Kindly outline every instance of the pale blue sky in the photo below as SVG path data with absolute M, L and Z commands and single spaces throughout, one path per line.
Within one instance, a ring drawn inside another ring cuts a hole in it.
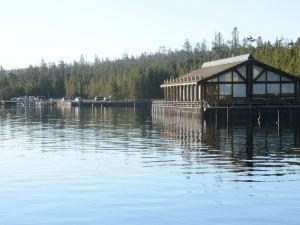
M 57 62 L 62 59 L 67 62 L 79 59 L 81 54 L 88 60 L 93 60 L 96 53 L 100 58 L 120 58 L 124 52 L 136 56 L 143 52 L 155 52 L 161 46 L 174 49 L 181 49 L 186 37 L 190 40 L 193 45 L 198 41 L 205 39 L 210 43 L 215 33 L 220 31 L 228 39 L 233 28 L 237 26 L 242 37 L 251 35 L 255 37 L 262 36 L 264 40 L 274 41 L 277 36 L 295 40 L 300 34 L 299 26 L 300 20 L 300 0 L 253 0 L 249 1 L 235 0 L 210 0 L 206 1 L 196 0 L 151 0 L 147 1 L 135 0 L 106 1 L 100 0 L 0 0 L 0 63 L 5 69 L 26 67 L 30 64 L 38 65 L 42 58 L 47 62 Z

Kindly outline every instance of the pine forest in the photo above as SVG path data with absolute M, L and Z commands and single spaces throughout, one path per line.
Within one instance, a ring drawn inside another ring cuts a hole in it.
M 277 38 L 275 42 L 264 41 L 262 37 L 251 37 L 240 38 L 238 29 L 234 28 L 231 34 L 230 40 L 224 40 L 222 33 L 216 33 L 210 45 L 205 41 L 198 42 L 193 46 L 187 38 L 180 50 L 174 50 L 161 47 L 154 53 L 144 53 L 135 57 L 124 54 L 122 58 L 114 60 L 106 59 L 100 59 L 96 55 L 93 62 L 86 61 L 83 56 L 77 61 L 70 63 L 65 63 L 63 60 L 58 63 L 46 63 L 42 59 L 39 66 L 30 66 L 22 69 L 4 70 L 1 66 L 0 71 L 0 99 L 7 99 L 17 96 L 42 96 L 55 98 L 59 98 L 65 96 L 81 96 L 85 98 L 93 98 L 96 96 L 112 96 L 116 99 L 157 99 L 162 98 L 162 93 L 160 89 L 160 85 L 166 79 L 178 77 L 198 68 L 205 62 L 218 59 L 250 53 L 258 60 L 292 74 L 300 75 L 300 37 L 296 40 L 290 40 L 282 38 Z

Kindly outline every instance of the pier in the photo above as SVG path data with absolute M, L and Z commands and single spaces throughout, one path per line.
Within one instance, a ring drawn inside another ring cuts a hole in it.
M 88 100 L 84 99 L 80 101 L 70 100 L 59 100 L 55 100 L 47 101 L 49 100 L 40 101 L 22 101 L 2 100 L 0 103 L 5 106 L 13 106 L 17 105 L 28 106 L 49 106 L 68 107 L 151 107 L 152 103 L 152 99 L 131 100 L 112 100 L 106 101 L 102 100 L 100 101 L 92 100 Z
M 76 101 L 70 100 L 66 101 L 57 101 L 57 106 L 76 107 L 151 107 L 152 103 L 152 100 L 148 100 L 147 99 L 143 100 L 123 100 L 103 101 L 88 100 Z
M 164 101 L 160 100 L 162 101 L 153 101 L 152 104 L 152 114 L 155 115 L 163 115 L 185 117 L 185 116 L 190 117 L 188 116 L 194 117 L 198 117 L 202 116 L 204 111 L 206 108 L 206 104 L 205 102 L 197 101 L 192 102 L 188 101 L 177 101 L 179 102 L 171 101 Z
M 2 105 L 6 106 L 17 105 L 18 101 L 3 100 L 2 100 L 1 102 L 1 106 Z
M 152 114 L 157 116 L 158 115 L 172 116 L 183 117 L 204 118 L 221 117 L 228 119 L 233 116 L 241 117 L 246 116 L 254 117 L 258 119 L 266 119 L 271 117 L 276 118 L 286 118 L 290 119 L 295 118 L 299 118 L 300 112 L 300 102 L 294 101 L 255 101 L 233 102 L 217 102 L 213 105 L 209 105 L 206 101 L 197 101 L 193 102 L 187 101 L 152 101 Z

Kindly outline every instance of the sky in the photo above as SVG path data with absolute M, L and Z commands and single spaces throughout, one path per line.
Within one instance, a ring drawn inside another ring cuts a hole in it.
M 47 62 L 57 63 L 62 60 L 68 63 L 80 59 L 82 54 L 87 61 L 93 61 L 95 56 L 112 59 L 121 58 L 125 52 L 130 56 L 137 56 L 144 52 L 153 53 L 157 51 L 161 45 L 169 49 L 181 49 L 186 39 L 190 41 L 192 45 L 205 40 L 210 44 L 216 32 L 221 32 L 225 39 L 230 39 L 233 28 L 237 26 L 241 38 L 249 36 L 257 37 L 262 36 L 263 40 L 273 41 L 280 37 L 295 40 L 300 36 L 299 24 L 300 20 L 300 0 L 253 0 L 249 1 L 235 0 L 143 0 L 27 0 L 0 0 L 0 64 L 4 69 L 21 68 L 31 65 L 39 65 L 42 58 Z

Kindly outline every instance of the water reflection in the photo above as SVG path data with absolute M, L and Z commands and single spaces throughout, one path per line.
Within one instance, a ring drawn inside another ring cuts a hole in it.
M 17 123 L 19 122 L 30 123 L 28 124 L 40 123 L 44 125 L 48 124 L 56 128 L 63 128 L 67 125 L 75 125 L 79 128 L 83 129 L 88 128 L 92 125 L 96 126 L 99 124 L 104 123 L 114 125 L 124 125 L 124 123 L 129 124 L 132 126 L 137 127 L 142 123 L 147 123 L 150 119 L 150 112 L 146 113 L 144 110 L 138 109 L 136 110 L 132 108 L 99 108 L 81 108 L 73 107 L 75 108 L 65 107 L 11 107 L 0 107 L 0 121 L 8 121 Z
M 230 120 L 228 126 L 221 118 L 218 122 L 207 120 L 186 119 L 174 117 L 152 117 L 150 109 L 116 108 L 58 108 L 18 107 L 0 108 L 0 224 L 20 225 L 19 224 L 44 225 L 79 224 L 173 224 L 239 224 L 244 221 L 251 221 L 251 224 L 274 224 L 298 224 L 300 169 L 299 126 L 295 123 L 281 124 L 279 129 L 273 122 L 267 123 L 263 122 L 260 128 L 254 121 Z
M 155 115 L 153 121 L 161 136 L 167 139 L 178 141 L 182 147 L 184 157 L 192 159 L 200 164 L 208 163 L 224 171 L 233 172 L 243 176 L 234 181 L 268 181 L 265 179 L 259 179 L 259 176 L 280 176 L 295 173 L 299 173 L 300 160 L 300 128 L 299 124 L 291 122 L 281 123 L 279 128 L 273 121 L 263 123 L 263 126 L 259 125 L 256 120 L 239 118 L 231 119 L 228 123 L 223 120 L 204 120 L 192 118 L 172 117 Z
M 132 147 L 136 142 L 130 142 L 130 138 L 134 140 L 137 137 L 144 137 L 138 141 L 145 143 L 152 139 L 147 139 L 151 134 L 151 117 L 150 113 L 139 109 L 135 110 L 131 108 L 72 108 L 20 107 L 0 108 L 0 109 L 0 126 L 7 129 L 0 129 L 0 147 L 3 146 L 3 150 L 12 149 L 34 149 L 38 151 L 57 151 L 61 152 L 68 151 L 100 152 L 105 149 L 110 150 L 117 150 L 121 152 L 130 152 L 135 151 Z
M 191 175 L 223 173 L 228 175 L 221 177 L 233 181 L 281 181 L 273 178 L 284 175 L 293 174 L 298 174 L 300 170 L 300 127 L 298 123 L 293 121 L 281 122 L 280 128 L 272 121 L 265 121 L 259 126 L 257 120 L 232 118 L 228 123 L 221 118 L 217 120 L 203 120 L 190 118 L 159 116 L 151 116 L 151 110 L 127 108 L 63 108 L 14 107 L 10 108 L 1 108 L 0 119 L 0 126 L 7 129 L 0 129 L 1 149 L 18 149 L 21 153 L 22 149 L 36 150 L 44 152 L 57 152 L 61 154 L 65 152 L 92 152 L 105 155 L 111 154 L 116 155 L 126 163 L 130 161 L 137 163 L 145 168 L 164 168 L 172 172 L 179 171 L 185 175 Z M 288 180 L 300 179 L 295 176 L 289 176 Z

